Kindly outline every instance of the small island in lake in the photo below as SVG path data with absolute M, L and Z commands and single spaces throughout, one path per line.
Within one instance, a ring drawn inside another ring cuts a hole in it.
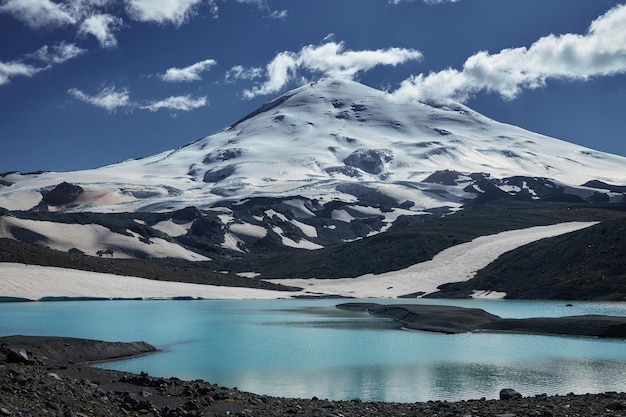
M 375 303 L 359 302 L 338 304 L 337 308 L 362 310 L 376 315 L 393 318 L 403 324 L 402 328 L 407 330 L 426 331 L 450 334 L 459 333 L 488 331 L 530 333 L 553 335 L 560 335 L 626 339 L 626 316 L 590 315 L 555 317 L 524 318 L 520 319 L 504 318 L 489 313 L 482 309 L 437 305 L 397 304 L 385 305 Z

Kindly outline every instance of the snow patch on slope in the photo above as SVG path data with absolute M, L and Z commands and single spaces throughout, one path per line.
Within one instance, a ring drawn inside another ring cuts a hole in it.
M 419 293 L 427 294 L 435 292 L 439 286 L 448 283 L 466 281 L 474 277 L 475 273 L 494 261 L 504 253 L 538 240 L 571 232 L 592 226 L 598 222 L 569 222 L 548 226 L 540 226 L 519 230 L 513 230 L 491 235 L 479 237 L 469 242 L 454 246 L 439 253 L 432 260 L 420 263 L 401 270 L 376 275 L 369 274 L 354 278 L 328 279 L 276 279 L 267 281 L 305 288 L 309 291 L 359 298 L 393 298 L 405 295 Z
M 228 226 L 231 232 L 237 235 L 247 236 L 259 239 L 263 238 L 267 235 L 267 231 L 264 227 L 248 223 L 233 223 Z
M 315 250 L 323 248 L 323 246 L 316 244 L 305 239 L 303 239 L 296 241 L 286 236 L 284 232 L 281 227 L 277 226 L 273 226 L 272 231 L 278 235 L 281 239 L 283 245 L 288 247 L 300 249 Z
M 268 299 L 287 298 L 297 293 L 248 288 L 217 286 L 152 280 L 141 278 L 52 267 L 11 263 L 0 263 L 0 296 L 22 298 L 33 300 L 38 300 L 44 297 L 75 297 L 120 298 L 162 298 L 187 297 L 213 299 Z
M 108 256 L 116 258 L 126 258 L 149 257 L 158 258 L 171 257 L 194 261 L 206 261 L 211 259 L 186 249 L 175 243 L 159 238 L 152 238 L 148 240 L 133 232 L 127 231 L 127 235 L 111 232 L 108 228 L 95 224 L 69 224 L 23 219 L 3 215 L 0 219 L 0 237 L 24 241 L 57 250 L 66 252 L 72 249 L 77 249 L 88 255 L 95 256 Z
M 192 225 L 194 221 L 186 222 L 182 222 L 172 219 L 162 221 L 152 226 L 155 229 L 167 234 L 172 237 L 178 237 L 184 235 L 188 232 Z

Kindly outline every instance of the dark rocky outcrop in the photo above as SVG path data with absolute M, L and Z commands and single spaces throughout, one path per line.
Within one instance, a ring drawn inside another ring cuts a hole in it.
M 528 318 L 518 319 L 502 318 L 480 309 L 451 306 L 406 304 L 398 305 L 382 305 L 375 303 L 357 303 L 340 303 L 337 308 L 354 309 L 367 311 L 373 314 L 392 318 L 403 323 L 403 329 L 453 334 L 458 333 L 488 331 L 515 332 L 540 334 L 614 338 L 626 339 L 626 317 L 616 316 L 592 315 L 557 317 Z
M 622 186 L 610 184 L 597 180 L 591 180 L 581 185 L 587 187 L 598 189 L 607 190 L 618 193 L 626 193 L 626 186 Z
M 171 217 L 173 220 L 189 222 L 202 217 L 202 213 L 194 206 L 190 206 L 185 208 L 178 210 L 172 213 Z
M 467 201 L 467 206 L 482 204 L 486 202 L 501 201 L 553 202 L 572 203 L 618 203 L 624 201 L 626 187 L 607 184 L 600 181 L 590 181 L 580 186 L 594 188 L 598 191 L 572 188 L 549 178 L 522 176 L 515 176 L 500 178 L 493 177 L 488 173 L 464 173 L 452 170 L 440 170 L 431 174 L 422 181 L 424 183 L 454 186 L 461 184 L 467 184 L 463 190 L 468 193 L 476 194 L 475 198 Z M 512 158 L 519 156 L 511 151 L 500 151 L 504 156 Z M 425 153 L 426 157 L 437 149 Z M 609 191 L 616 195 L 610 196 Z M 447 147 L 442 149 L 447 152 Z M 622 194 L 621 198 L 618 194 Z
M 385 164 L 391 161 L 393 158 L 391 151 L 386 149 L 358 149 L 351 154 L 343 161 L 346 166 L 351 166 L 362 170 L 370 174 L 379 175 L 385 171 Z
M 32 360 L 25 349 L 12 347 L 6 349 L 6 363 L 30 363 Z
M 231 176 L 236 170 L 236 165 L 228 165 L 228 166 L 221 168 L 211 170 L 206 172 L 202 180 L 206 183 L 216 183 L 221 181 Z
M 230 148 L 226 149 L 217 150 L 211 153 L 206 155 L 203 161 L 204 164 L 208 164 L 225 161 L 238 158 L 245 154 L 247 151 L 242 148 Z
M 73 202 L 84 192 L 83 188 L 77 185 L 68 183 L 66 182 L 62 182 L 54 188 L 45 194 L 42 201 L 46 204 L 50 206 L 60 206 L 68 204 Z
M 510 388 L 505 388 L 500 391 L 499 395 L 499 399 L 502 400 L 509 400 L 520 399 L 522 398 L 522 394 L 515 390 Z
M 63 337 L 29 336 L 17 335 L 0 337 L 0 351 L 4 351 L 8 362 L 19 363 L 27 363 L 36 360 L 43 361 L 48 364 L 57 364 L 78 363 L 97 362 L 136 356 L 154 352 L 158 349 L 146 342 L 110 342 L 77 338 Z

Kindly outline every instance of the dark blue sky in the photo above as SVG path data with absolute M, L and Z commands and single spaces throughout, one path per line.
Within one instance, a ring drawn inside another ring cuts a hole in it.
M 626 6 L 610 0 L 460 0 L 455 2 L 366 0 L 318 1 L 282 0 L 168 0 L 158 10 L 150 0 L 34 0 L 30 2 L 0 0 L 0 172 L 44 170 L 63 171 L 90 168 L 172 149 L 209 134 L 237 120 L 266 101 L 310 79 L 341 75 L 418 100 L 430 95 L 455 98 L 491 118 L 599 150 L 626 156 Z M 470 68 L 469 63 L 480 50 L 489 53 Z M 442 84 L 441 74 L 449 68 L 452 76 Z

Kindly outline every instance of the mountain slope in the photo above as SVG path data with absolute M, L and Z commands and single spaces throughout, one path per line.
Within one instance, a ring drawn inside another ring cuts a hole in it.
M 445 249 L 487 234 L 575 220 L 602 221 L 623 218 L 618 209 L 626 203 L 626 158 L 596 151 L 497 122 L 456 103 L 394 102 L 387 93 L 350 81 L 324 80 L 290 91 L 215 134 L 161 154 L 84 171 L 0 174 L 0 237 L 70 254 L 55 264 L 70 265 L 69 258 L 91 255 L 87 268 L 118 268 L 127 261 L 114 258 L 138 258 L 161 265 L 160 277 L 172 274 L 173 279 L 182 279 L 168 266 L 197 264 L 200 269 L 260 274 L 261 278 L 346 278 L 397 271 L 428 260 Z M 448 288 L 464 297 L 475 289 L 494 290 L 489 281 L 472 281 L 464 287 Z M 602 261 L 582 274 L 587 279 L 604 268 Z M 558 256 L 544 246 L 534 246 L 539 256 Z M 515 257 L 503 257 L 505 270 L 516 263 Z M 513 294 L 517 289 L 510 281 L 505 292 Z M 574 239 L 570 246 L 579 247 L 585 239 Z
M 65 182 L 81 187 L 83 192 L 76 192 L 73 199 L 47 207 L 76 211 L 168 211 L 190 206 L 207 208 L 225 199 L 238 200 L 255 196 L 272 196 L 298 195 L 313 199 L 353 201 L 355 194 L 364 193 L 356 183 L 398 202 L 410 201 L 414 212 L 444 205 L 441 196 L 428 192 L 433 188 L 421 182 L 435 171 L 452 170 L 463 173 L 486 173 L 495 178 L 518 176 L 548 178 L 574 187 L 593 180 L 613 184 L 626 184 L 626 158 L 602 153 L 494 121 L 458 104 L 399 103 L 391 101 L 386 93 L 355 82 L 332 80 L 322 80 L 287 93 L 219 132 L 172 151 L 91 170 L 61 173 L 4 174 L 0 188 L 0 206 L 10 209 L 29 209 L 42 202 L 42 194 Z M 472 198 L 473 194 L 457 189 L 443 189 L 450 194 L 442 198 L 450 206 L 459 206 L 463 198 Z M 461 181 L 467 185 L 472 181 L 466 177 Z

